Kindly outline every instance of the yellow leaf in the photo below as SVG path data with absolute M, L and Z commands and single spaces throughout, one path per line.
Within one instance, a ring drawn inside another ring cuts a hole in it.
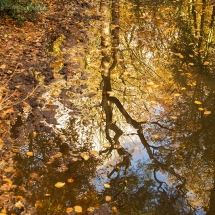
M 82 207 L 80 206 L 75 206 L 74 209 L 76 212 L 81 213 L 82 211 Z
M 6 65 L 4 64 L 0 66 L 1 69 L 5 69 L 6 67 Z
M 62 188 L 65 184 L 65 182 L 57 182 L 55 185 L 56 188 Z
M 73 211 L 73 208 L 72 207 L 68 207 L 66 210 L 66 213 L 69 213 Z
M 105 201 L 111 201 L 111 197 L 110 196 L 106 196 L 105 199 Z
M 66 182 L 70 183 L 74 182 L 74 179 L 70 178 L 66 180 L 68 181 Z
M 12 152 L 17 153 L 19 152 L 19 150 L 14 148 L 13 150 L 12 148 Z
M 199 105 L 203 103 L 199 101 L 194 101 L 195 104 L 199 104 Z
M 47 197 L 52 195 L 47 193 L 43 196 L 47 196 Z
M 188 63 L 189 66 L 194 66 L 194 63 Z
M 182 95 L 178 93 L 177 93 L 173 95 L 176 97 L 178 97 Z
M 94 207 L 90 207 L 86 210 L 89 212 L 94 212 L 95 208 Z
M 106 183 L 104 185 L 105 188 L 110 188 L 110 185 Z
M 198 108 L 199 111 L 204 111 L 204 109 L 202 108 Z
M 111 146 L 109 142 L 108 142 L 104 144 L 105 149 L 106 148 L 110 148 Z
M 179 117 L 175 116 L 171 116 L 172 119 L 177 119 Z
M 34 155 L 33 152 L 27 152 L 26 154 L 29 156 L 33 156 Z
M 202 64 L 205 65 L 209 65 L 211 63 L 207 61 L 206 61 Z
M 151 136 L 155 138 L 155 139 L 159 138 L 159 136 L 155 134 Z
M 85 153 L 82 153 L 81 156 L 84 160 L 88 160 L 89 159 L 89 155 Z
M 93 150 L 89 152 L 91 153 L 90 154 L 94 155 L 98 155 L 98 152 L 94 150 Z
M 207 115 L 211 114 L 211 111 L 204 111 L 204 114 Z
M 118 211 L 116 207 L 112 207 L 112 211 L 115 213 L 119 212 Z

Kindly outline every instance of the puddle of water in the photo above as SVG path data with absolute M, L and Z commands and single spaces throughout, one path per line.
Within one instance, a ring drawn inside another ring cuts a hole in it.
M 212 11 L 212 7 L 196 3 L 188 4 L 184 1 L 168 3 L 163 1 L 159 6 L 150 1 L 136 4 L 125 2 L 118 5 L 116 0 L 112 11 L 106 11 L 107 7 L 104 1 L 100 7 L 108 14 L 101 14 L 102 20 L 89 20 L 87 45 L 80 44 L 72 48 L 61 48 L 67 39 L 61 36 L 54 43 L 53 54 L 57 59 L 52 64 L 55 81 L 46 87 L 40 98 L 44 103 L 39 109 L 43 116 L 33 132 L 27 132 L 31 127 L 30 121 L 31 113 L 27 115 L 21 124 L 19 118 L 10 131 L 15 143 L 24 144 L 15 151 L 16 172 L 14 194 L 36 209 L 36 214 L 74 214 L 66 211 L 81 205 L 84 214 L 88 214 L 91 207 L 96 208 L 107 202 L 113 214 L 152 214 L 213 214 L 214 178 L 214 117 L 215 105 L 214 92 L 212 39 L 208 44 L 202 39 L 209 31 L 202 16 L 196 18 L 190 11 L 192 6 L 202 10 Z M 66 60 L 76 69 L 66 78 L 58 74 Z M 199 30 L 193 31 L 201 19 L 204 26 Z M 21 138 L 17 133 L 17 129 L 23 133 Z M 109 22 L 108 16 L 112 16 L 112 23 Z M 61 182 L 60 187 L 56 187 L 56 182 Z M 191 22 L 188 15 L 194 17 Z M 208 20 L 214 21 L 206 14 Z

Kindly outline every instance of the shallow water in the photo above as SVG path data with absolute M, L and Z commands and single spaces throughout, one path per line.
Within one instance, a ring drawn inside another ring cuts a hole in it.
M 68 208 L 80 206 L 85 214 L 107 202 L 115 214 L 129 215 L 148 214 L 166 215 L 179 214 L 215 214 L 214 202 L 215 122 L 215 98 L 214 59 L 213 4 L 197 1 L 192 3 L 185 1 L 146 1 L 128 2 L 116 1 L 111 11 L 105 10 L 106 4 L 101 6 L 102 14 L 97 10 L 93 12 L 100 16 L 100 20 L 89 20 L 87 44 L 80 43 L 72 49 L 62 48 L 60 43 L 56 60 L 51 66 L 56 80 L 42 89 L 39 97 L 35 98 L 39 103 L 39 107 L 26 108 L 21 118 L 18 118 L 11 130 L 11 137 L 14 141 L 14 167 L 17 171 L 14 191 L 15 195 L 27 199 L 28 204 L 36 208 L 36 214 L 73 214 Z M 61 64 L 67 60 L 76 68 L 66 77 L 58 72 L 62 69 Z

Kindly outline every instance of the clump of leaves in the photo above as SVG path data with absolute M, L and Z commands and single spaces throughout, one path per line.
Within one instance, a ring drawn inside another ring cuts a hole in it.
M 16 19 L 21 23 L 25 21 L 26 20 L 30 20 L 32 21 L 35 17 L 36 14 L 47 11 L 47 7 L 41 5 L 39 1 L 25 0 L 0 0 L 0 11 L 2 11 L 6 14 Z

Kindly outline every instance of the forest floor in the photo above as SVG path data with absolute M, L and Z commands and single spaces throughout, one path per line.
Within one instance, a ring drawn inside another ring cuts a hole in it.
M 87 27 L 92 19 L 99 19 L 99 17 L 93 15 L 94 5 L 83 1 L 54 0 L 48 5 L 49 9 L 46 13 L 38 14 L 34 22 L 25 21 L 23 26 L 18 26 L 16 21 L 10 18 L 4 17 L 0 17 L 0 106 L 0 148 L 1 152 L 0 169 L 0 214 L 35 214 L 35 208 L 28 205 L 24 198 L 20 196 L 14 196 L 13 190 L 16 186 L 13 181 L 17 174 L 14 165 L 13 156 L 18 152 L 18 148 L 27 141 L 23 137 L 38 132 L 46 132 L 49 128 L 42 126 L 40 122 L 44 120 L 48 123 L 56 124 L 54 117 L 55 111 L 51 103 L 44 105 L 44 98 L 38 99 L 45 89 L 58 79 L 63 79 L 66 81 L 73 80 L 77 77 L 83 79 L 87 79 L 87 75 L 82 69 L 84 63 L 79 61 L 84 58 L 84 52 L 77 54 L 83 57 L 76 61 L 73 55 L 68 55 L 74 50 L 84 50 L 87 36 Z M 73 88 L 73 93 L 80 93 L 86 86 Z M 45 110 L 39 111 L 42 106 L 46 106 Z M 23 121 L 27 112 L 29 118 Z M 25 130 L 21 127 L 25 123 Z M 44 5 L 47 5 L 44 0 Z

